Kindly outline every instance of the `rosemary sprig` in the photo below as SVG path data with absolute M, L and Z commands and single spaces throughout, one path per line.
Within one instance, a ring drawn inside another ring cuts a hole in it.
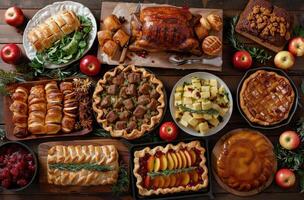
M 112 187 L 112 193 L 118 196 L 122 193 L 128 190 L 129 186 L 129 179 L 127 170 L 127 166 L 121 162 L 120 164 L 119 171 L 119 175 L 117 183 Z
M 186 168 L 179 169 L 167 170 L 169 169 L 157 172 L 149 172 L 146 174 L 152 178 L 156 177 L 157 176 L 163 176 L 161 175 L 167 176 L 172 174 L 176 174 L 179 173 L 192 171 L 196 169 L 198 167 L 190 167 Z
M 264 64 L 273 57 L 267 52 L 264 49 L 256 47 L 251 47 L 247 46 L 243 43 L 239 41 L 236 35 L 235 28 L 238 20 L 238 16 L 234 16 L 231 20 L 230 25 L 230 31 L 228 35 L 228 39 L 230 42 L 233 48 L 237 50 L 244 50 L 248 51 L 252 58 L 261 63 Z
M 93 171 L 102 171 L 100 172 L 111 171 L 112 169 L 112 167 L 104 165 L 100 165 L 91 163 L 82 163 L 78 164 L 70 163 L 52 163 L 54 164 L 49 164 L 50 169 L 56 169 L 69 171 L 73 171 L 73 172 L 82 170 L 83 169 Z
M 215 115 L 220 113 L 216 110 L 212 108 L 208 110 L 195 110 L 187 107 L 181 104 L 176 106 L 181 109 L 183 112 L 187 112 L 201 114 L 208 114 L 213 115 L 213 114 Z

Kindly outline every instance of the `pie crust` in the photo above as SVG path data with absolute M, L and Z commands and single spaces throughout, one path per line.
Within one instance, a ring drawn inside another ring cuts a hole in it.
M 136 179 L 136 186 L 140 195 L 146 196 L 163 194 L 174 193 L 185 191 L 195 191 L 199 190 L 208 186 L 208 170 L 206 166 L 205 149 L 201 146 L 199 141 L 194 141 L 187 143 L 181 142 L 176 145 L 169 144 L 164 147 L 160 146 L 157 146 L 152 149 L 149 146 L 139 151 L 134 151 L 134 167 L 133 172 Z M 177 152 L 181 150 L 190 150 L 195 149 L 201 152 L 199 156 L 201 160 L 197 165 L 202 169 L 201 180 L 202 182 L 195 185 L 194 186 L 190 185 L 167 188 L 147 189 L 142 184 L 144 180 L 140 174 L 142 169 L 141 170 L 140 159 L 146 156 L 146 154 L 155 155 L 160 151 L 161 153 L 165 154 L 169 152 Z
M 96 185 L 115 184 L 117 180 L 119 168 L 118 159 L 119 156 L 116 147 L 113 145 L 109 145 L 97 146 L 89 145 L 79 146 L 81 145 L 73 146 L 72 145 L 66 146 L 60 145 L 56 145 L 48 150 L 47 163 L 47 175 L 48 183 L 58 185 L 72 185 L 85 186 Z M 49 166 L 52 164 L 89 164 L 87 163 L 107 166 L 112 168 L 108 171 L 95 171 L 91 170 L 83 169 L 76 171 L 63 170 L 56 168 L 54 169 Z
M 276 157 L 271 142 L 263 135 L 255 131 L 248 129 L 238 129 L 225 136 L 218 147 L 216 144 L 217 152 L 218 152 L 214 163 L 216 174 L 225 185 L 239 192 L 247 192 L 267 187 L 271 182 L 273 176 L 276 170 Z
M 251 122 L 256 123 L 260 125 L 267 126 L 275 125 L 288 118 L 291 109 L 294 102 L 295 94 L 293 89 L 289 81 L 286 77 L 276 74 L 278 73 L 263 70 L 259 70 L 249 76 L 244 82 L 241 89 L 240 94 L 240 104 L 241 108 L 246 116 Z
M 122 137 L 129 140 L 135 139 L 140 137 L 148 131 L 152 130 L 155 125 L 159 123 L 164 112 L 165 103 L 164 92 L 163 93 L 164 88 L 162 82 L 156 78 L 154 74 L 148 72 L 143 68 L 138 68 L 133 65 L 130 65 L 126 67 L 122 66 L 124 65 L 120 65 L 112 70 L 105 73 L 103 79 L 100 79 L 97 84 L 93 96 L 93 109 L 97 114 L 96 118 L 98 123 L 102 124 L 103 128 L 107 131 L 109 131 L 112 137 Z M 101 108 L 102 97 L 101 96 L 102 92 L 105 91 L 105 87 L 107 80 L 117 76 L 117 74 L 121 72 L 130 72 L 128 71 L 135 72 L 141 74 L 141 77 L 148 79 L 149 83 L 155 85 L 155 90 L 159 95 L 157 100 L 158 104 L 156 108 L 157 114 L 151 116 L 148 123 L 141 123 L 140 128 L 136 128 L 129 132 L 125 129 L 119 130 L 112 126 L 107 120 L 105 116 L 105 109 Z

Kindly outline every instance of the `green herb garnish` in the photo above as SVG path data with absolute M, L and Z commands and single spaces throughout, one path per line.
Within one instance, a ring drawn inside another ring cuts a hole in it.
M 201 114 L 205 114 L 216 115 L 220 113 L 216 110 L 212 108 L 208 110 L 195 110 L 187 107 L 181 104 L 176 106 L 181 109 L 183 112 L 187 112 Z
M 73 171 L 73 172 L 82 170 L 83 169 L 93 171 L 102 171 L 100 172 L 111 171 L 112 169 L 112 167 L 108 166 L 95 164 L 91 163 L 74 164 L 68 163 L 55 163 L 53 164 L 49 164 L 49 168 L 52 169 L 56 169 L 69 171 Z
M 119 172 L 119 176 L 117 182 L 112 188 L 112 193 L 117 196 L 119 196 L 121 193 L 126 192 L 129 187 L 129 179 L 127 170 L 127 166 L 125 164 L 121 163 L 120 162 Z
M 235 28 L 239 17 L 238 16 L 234 16 L 231 20 L 230 25 L 230 31 L 228 35 L 228 39 L 230 42 L 233 48 L 237 50 L 244 50 L 248 51 L 251 56 L 257 61 L 263 64 L 264 64 L 272 58 L 272 56 L 267 52 L 264 49 L 256 47 L 251 47 L 239 41 L 236 35 Z
M 187 168 L 177 169 L 170 170 L 166 169 L 168 170 L 165 170 L 157 172 L 149 172 L 146 174 L 152 178 L 156 177 L 157 176 L 163 176 L 161 175 L 167 176 L 172 174 L 176 174 L 179 173 L 192 171 L 196 169 L 198 167 L 191 167 Z

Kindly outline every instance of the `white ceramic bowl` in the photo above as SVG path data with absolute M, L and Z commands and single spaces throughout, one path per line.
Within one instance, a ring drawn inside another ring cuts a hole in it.
M 228 87 L 223 80 L 216 76 L 210 73 L 204 72 L 196 72 L 187 75 L 180 79 L 175 85 L 171 92 L 169 104 L 170 112 L 172 117 L 177 125 L 185 132 L 191 135 L 199 137 L 203 137 L 212 135 L 218 132 L 225 127 L 225 126 L 228 122 L 232 114 L 233 108 L 233 99 L 230 91 Z M 189 82 L 190 84 L 192 76 L 193 77 L 197 77 L 201 79 L 216 79 L 218 82 L 219 86 L 224 86 L 224 87 L 228 94 L 230 105 L 229 104 L 229 109 L 225 116 L 223 117 L 223 121 L 219 123 L 219 125 L 209 130 L 209 132 L 205 134 L 202 134 L 196 131 L 190 127 L 185 127 L 178 122 L 177 121 L 174 116 L 174 115 L 176 108 L 174 105 L 174 95 L 175 91 L 178 86 L 182 86 L 184 82 Z
M 97 26 L 95 18 L 90 9 L 84 6 L 84 5 L 77 2 L 69 1 L 64 1 L 60 2 L 56 2 L 45 7 L 38 11 L 27 24 L 27 25 L 24 31 L 23 38 L 23 46 L 25 50 L 25 52 L 27 56 L 30 60 L 34 59 L 36 56 L 36 51 L 32 45 L 29 41 L 27 37 L 29 31 L 34 27 L 43 22 L 50 17 L 63 10 L 70 10 L 74 11 L 77 15 L 85 16 L 89 18 L 91 20 L 92 24 L 92 29 L 89 36 L 88 46 L 86 50 L 84 51 L 83 55 L 85 55 L 93 45 L 95 38 L 97 34 Z M 51 69 L 63 67 L 68 65 L 76 61 L 81 58 L 80 56 L 80 58 L 72 60 L 70 62 L 63 64 L 58 65 L 49 63 L 45 63 L 45 67 Z

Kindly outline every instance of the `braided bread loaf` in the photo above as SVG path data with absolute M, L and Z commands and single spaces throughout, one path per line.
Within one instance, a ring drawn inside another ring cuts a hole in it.
M 69 146 L 57 145 L 49 149 L 47 159 L 47 171 L 48 183 L 58 185 L 79 185 L 83 186 L 98 185 L 112 184 L 116 183 L 118 176 L 119 165 L 118 164 L 118 153 L 116 147 L 113 145 L 105 145 L 101 146 L 85 145 Z M 57 168 L 53 168 L 49 166 L 53 164 L 71 164 L 75 165 L 84 164 L 95 164 L 101 166 L 106 166 L 110 168 L 110 170 L 104 171 L 90 170 L 86 169 L 72 170 L 64 170 Z

